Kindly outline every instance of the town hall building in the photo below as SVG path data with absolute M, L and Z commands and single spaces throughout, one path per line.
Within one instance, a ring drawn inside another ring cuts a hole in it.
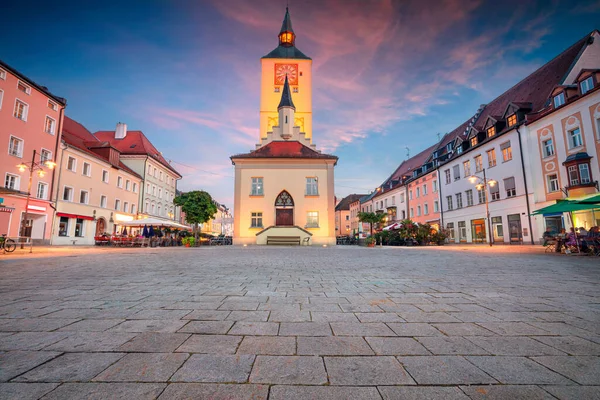
M 321 153 L 312 142 L 312 111 L 311 76 L 312 60 L 295 47 L 295 35 L 287 8 L 280 34 L 278 47 L 261 59 L 262 70 L 260 112 L 260 137 L 256 149 L 248 153 L 235 155 L 230 158 L 235 166 L 234 223 L 234 244 L 292 244 L 335 245 L 335 223 L 334 168 L 338 160 L 336 156 Z

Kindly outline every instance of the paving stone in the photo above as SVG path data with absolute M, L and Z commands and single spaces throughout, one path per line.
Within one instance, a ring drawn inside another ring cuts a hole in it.
M 65 339 L 45 348 L 45 350 L 50 350 L 68 352 L 92 352 L 115 351 L 123 344 L 137 335 L 134 333 L 107 332 L 76 332 L 78 333 L 73 333 Z
M 413 337 L 436 336 L 443 336 L 443 334 L 437 329 L 431 325 L 426 323 L 388 323 L 387 325 L 392 329 L 397 336 Z
M 279 331 L 279 323 L 267 322 L 235 322 L 235 323 L 229 332 L 230 335 L 249 335 L 256 336 L 263 335 L 270 336 L 277 335 Z
M 0 383 L 0 399 L 5 400 L 37 400 L 47 393 L 51 391 L 59 385 L 58 383 Z
M 73 382 L 88 381 L 124 356 L 124 353 L 65 353 L 65 354 L 50 361 L 16 378 L 15 381 L 24 382 Z
M 348 313 L 362 312 L 369 313 L 383 312 L 383 310 L 376 305 L 362 304 L 340 304 L 339 306 L 343 312 Z M 313 311 L 318 311 L 317 309 Z
M 49 319 L 39 318 L 31 319 L 0 319 L 0 332 L 49 332 L 74 323 L 78 321 L 78 319 Z
M 0 337 L 0 351 L 21 350 L 40 350 L 52 344 L 60 341 L 70 336 L 69 333 L 61 332 L 20 332 L 7 336 Z
M 226 319 L 226 320 L 237 321 L 244 321 L 265 322 L 268 320 L 269 315 L 269 311 L 232 311 Z
M 379 391 L 383 397 L 384 400 L 468 400 L 469 398 L 458 387 L 442 387 L 420 386 L 379 386 Z
M 402 337 L 365 337 L 366 340 L 377 355 L 392 355 L 396 356 L 401 355 L 430 355 L 431 353 L 421 344 L 412 338 Z
M 600 400 L 600 391 L 598 390 L 598 386 L 544 386 L 543 388 L 557 398 L 561 400 Z
M 274 310 L 270 312 L 269 319 L 270 322 L 307 322 L 311 321 L 311 317 L 310 312 L 306 311 L 301 311 L 297 310 L 291 311 L 284 311 Z
M 218 354 L 235 354 L 238 346 L 242 340 L 242 336 L 218 335 L 204 335 L 194 334 L 181 345 L 177 348 L 176 352 L 195 353 Z
M 342 336 L 397 336 L 388 326 L 383 323 L 355 323 L 338 322 L 330 324 L 335 335 Z
M 101 332 L 109 329 L 125 321 L 124 319 L 86 319 L 63 327 L 58 330 L 61 331 L 65 331 L 88 332 Z
M 250 378 L 250 383 L 285 384 L 320 385 L 327 383 L 327 374 L 321 357 L 303 356 L 257 356 Z
M 198 310 L 196 309 L 191 312 L 183 317 L 182 319 L 187 320 L 192 320 L 215 321 L 221 321 L 225 320 L 227 316 L 232 312 L 228 311 L 206 310 Z
M 196 383 L 171 383 L 159 397 L 159 400 L 182 399 L 199 399 L 222 400 L 267 400 L 269 389 L 268 385 L 234 384 L 218 384 Z
M 184 310 L 160 310 L 144 309 L 128 317 L 128 319 L 137 320 L 177 320 L 181 319 L 192 312 L 192 309 Z
M 488 330 L 480 326 L 473 323 L 446 323 L 442 324 L 432 324 L 435 328 L 441 331 L 444 335 L 453 336 L 493 336 L 497 335 L 496 333 Z
M 247 381 L 254 362 L 255 356 L 251 355 L 225 355 L 203 354 L 192 354 L 182 367 L 171 377 L 170 382 L 183 382 L 234 383 L 243 383 Z
M 21 374 L 60 355 L 60 352 L 42 351 L 11 351 L 0 353 L 0 382 L 8 381 Z
M 184 362 L 188 358 L 188 354 L 161 353 L 145 354 L 130 353 L 113 365 L 98 375 L 92 380 L 97 381 L 120 382 L 166 382 L 173 374 Z
M 533 361 L 524 357 L 496 356 L 468 356 L 467 359 L 472 363 L 499 381 L 504 384 L 550 384 L 565 385 L 574 384 L 573 382 Z
M 600 355 L 600 345 L 588 340 L 573 336 L 538 336 L 532 338 L 554 348 L 571 355 Z
M 468 340 L 487 351 L 491 354 L 498 355 L 536 356 L 537 355 L 563 355 L 563 352 L 540 342 L 527 337 L 510 337 L 504 336 L 502 337 L 468 337 Z
M 125 352 L 150 352 L 148 353 L 157 352 L 174 352 L 191 334 L 175 333 L 166 333 L 146 332 L 139 334 L 129 341 L 120 346 L 118 350 Z
M 269 400 L 303 400 L 307 399 L 316 400 L 344 400 L 348 399 L 359 400 L 374 400 L 382 398 L 375 387 L 337 387 L 331 386 L 327 387 L 315 386 L 281 386 L 272 386 L 270 393 Z
M 43 400 L 63 400 L 70 399 L 103 400 L 107 399 L 116 400 L 129 400 L 133 399 L 140 400 L 149 400 L 156 399 L 166 386 L 164 383 L 65 383 L 60 386 L 45 396 Z
M 544 335 L 548 335 L 552 333 L 536 327 L 524 322 L 484 322 L 478 324 L 487 329 L 500 335 L 513 336 L 519 336 Z
M 351 313 L 346 313 L 338 312 L 340 313 L 328 312 L 318 312 L 314 311 L 316 312 L 311 312 L 312 317 L 312 321 L 317 322 L 350 322 L 359 323 L 359 322 L 355 315 Z
M 489 384 L 498 382 L 487 374 L 460 356 L 416 356 L 412 357 L 398 357 L 399 361 L 419 385 L 448 385 L 471 384 Z
M 154 332 L 171 333 L 176 332 L 189 322 L 185 320 L 170 320 L 164 319 L 162 320 L 128 320 L 108 330 L 107 332 L 133 332 L 137 333 L 146 332 Z
M 338 312 L 342 311 L 342 310 L 339 305 L 337 304 L 301 304 L 301 311 L 306 311 L 329 312 Z M 343 310 L 345 312 L 352 312 L 354 311 L 349 311 L 346 309 L 347 310 Z M 382 312 L 381 308 L 378 312 Z
M 267 336 L 263 337 L 245 336 L 237 351 L 237 354 L 273 355 L 296 355 L 296 338 L 292 337 L 285 337 L 281 336 L 277 337 L 271 337 Z
M 358 319 L 361 323 L 378 322 L 403 322 L 405 321 L 396 314 L 387 312 L 389 313 L 357 313 L 355 314 Z
M 355 337 L 297 337 L 298 355 L 375 355 L 363 338 Z
M 543 356 L 539 357 L 533 357 L 532 359 L 548 368 L 565 376 L 582 385 L 596 385 L 600 384 L 600 357 L 588 356 Z
M 226 301 L 218 307 L 218 310 L 242 311 L 253 311 L 258 310 L 259 302 L 240 301 Z
M 473 400 L 502 400 L 506 399 L 517 400 L 548 400 L 555 398 L 539 387 L 535 386 L 519 385 L 515 386 L 507 385 L 495 385 L 493 386 L 464 386 L 460 388 Z
M 229 321 L 189 321 L 183 328 L 179 329 L 179 332 L 186 333 L 211 334 L 226 334 L 230 330 L 234 323 L 235 322 Z
M 406 321 L 416 323 L 416 322 L 437 323 L 441 323 L 462 322 L 461 320 L 457 319 L 449 314 L 442 312 L 402 312 L 398 314 Z
M 311 322 L 300 322 L 296 323 L 292 322 L 293 323 L 281 323 L 280 325 L 279 335 L 284 336 L 332 336 L 331 326 L 327 323 Z
M 325 357 L 325 362 L 331 385 L 407 385 L 416 384 L 413 380 L 394 357 L 378 356 L 374 357 L 370 356 L 364 356 L 360 357 Z
M 451 336 L 449 337 L 420 337 L 416 339 L 435 355 L 483 355 L 490 354 L 486 350 L 474 344 L 463 337 Z

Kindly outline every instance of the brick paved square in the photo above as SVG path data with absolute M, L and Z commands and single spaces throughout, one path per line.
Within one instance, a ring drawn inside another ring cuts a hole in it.
M 42 396 L 51 391 L 59 385 L 59 383 L 0 383 L 0 398 L 4 400 L 36 400 L 41 398 Z
M 329 323 L 319 322 L 297 322 L 288 323 L 282 322 L 280 328 L 279 335 L 284 336 L 331 336 L 332 332 Z
M 60 355 L 60 352 L 40 351 L 12 351 L 8 352 L 0 353 L 0 382 L 8 381 L 21 374 Z
M 147 352 L 151 353 L 156 352 L 174 352 L 183 342 L 187 340 L 190 334 L 178 333 L 164 333 L 146 332 L 137 335 L 131 340 L 120 346 L 118 350 L 126 352 Z
M 464 394 L 458 387 L 437 387 L 427 386 L 423 387 L 419 386 L 381 386 L 378 388 L 384 400 L 469 400 L 469 397 Z
M 60 386 L 45 396 L 44 400 L 86 399 L 101 400 L 101 399 L 122 400 L 129 400 L 133 399 L 140 400 L 154 400 L 166 387 L 166 383 L 65 383 Z
M 147 354 L 142 354 L 130 353 L 113 365 L 95 377 L 92 381 L 123 382 L 166 382 L 173 374 L 184 362 L 188 358 L 188 354 L 159 353 Z
M 325 357 L 325 361 L 331 385 L 410 385 L 415 383 L 398 361 L 394 357 L 382 356 L 367 356 L 363 357 Z
M 177 348 L 176 352 L 193 353 L 220 354 L 234 354 L 236 351 L 239 344 L 242 340 L 242 337 L 238 336 L 220 335 L 207 335 L 193 334 L 182 344 Z
M 198 382 L 217 383 L 226 382 L 243 383 L 247 381 L 255 358 L 253 355 L 227 355 L 205 354 L 192 354 L 182 367 L 171 377 L 170 382 Z
M 533 357 L 532 359 L 548 368 L 565 376 L 582 385 L 598 385 L 600 382 L 600 357 L 584 356 L 544 356 L 540 357 Z
M 486 356 L 468 356 L 467 359 L 472 363 L 499 381 L 504 384 L 557 384 L 568 385 L 572 383 L 568 379 L 533 361 L 524 357 Z
M 250 378 L 250 383 L 282 384 L 321 385 L 327 383 L 327 374 L 321 357 L 305 356 L 257 356 Z
M 362 337 L 297 337 L 298 355 L 374 355 L 374 353 Z
M 400 337 L 367 337 L 366 340 L 377 355 L 392 355 L 396 356 L 403 355 L 430 355 L 431 353 L 421 344 L 412 338 Z
M 116 362 L 123 357 L 126 353 L 66 353 L 61 356 L 54 359 L 16 378 L 14 381 L 23 382 L 62 382 L 89 381 L 112 364 Z
M 267 385 L 254 385 L 246 384 L 242 385 L 222 384 L 190 383 L 171 383 L 164 391 L 159 398 L 159 400 L 181 399 L 200 399 L 223 400 L 266 400 L 268 395 L 269 389 Z
M 270 355 L 292 355 L 296 354 L 296 338 L 294 337 L 245 336 L 243 339 L 241 344 L 238 349 L 237 354 L 243 354 Z
M 398 357 L 398 359 L 419 385 L 447 385 L 470 384 L 492 384 L 498 382 L 487 374 L 460 356 L 417 356 L 413 357 Z
M 518 400 L 550 400 L 555 398 L 540 387 L 535 386 L 517 385 L 519 386 L 505 385 L 500 385 L 492 386 L 488 385 L 486 386 L 464 386 L 460 388 L 473 400 L 501 400 L 505 399 Z
M 230 330 L 234 323 L 235 322 L 229 321 L 190 321 L 177 332 L 187 333 L 210 334 L 226 334 Z
M 341 400 L 345 399 L 360 400 L 376 400 L 381 398 L 376 388 L 372 387 L 335 387 L 331 386 L 327 387 L 313 386 L 297 386 L 280 385 L 271 387 L 270 400 L 304 400 L 308 399 L 315 400 Z
M 279 331 L 279 323 L 269 322 L 245 322 L 236 322 L 233 326 L 229 332 L 230 335 L 250 335 L 255 336 L 262 335 L 266 335 L 270 336 L 277 335 Z

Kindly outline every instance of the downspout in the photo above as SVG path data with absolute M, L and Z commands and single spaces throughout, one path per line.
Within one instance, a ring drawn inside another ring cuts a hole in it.
M 436 168 L 437 179 L 438 183 L 438 199 L 439 203 L 440 219 L 440 230 L 444 229 L 443 212 L 442 191 L 442 184 L 439 172 L 439 164 Z
M 68 147 L 65 142 L 63 144 L 61 139 L 61 146 L 60 163 L 57 164 L 58 172 L 57 187 L 60 188 L 60 184 L 62 172 L 62 165 L 64 154 L 64 150 Z M 52 246 L 55 229 L 55 214 L 58 206 L 58 202 L 59 190 L 57 190 L 56 193 L 54 202 L 57 206 L 53 207 L 54 213 L 51 226 L 51 230 L 50 243 Z
M 534 245 L 534 242 L 532 226 L 529 198 L 528 188 L 525 170 L 525 165 L 524 160 L 522 143 L 521 134 L 517 125 L 516 129 L 518 136 L 520 156 L 523 176 L 525 190 L 527 214 L 529 228 L 530 240 L 532 245 Z

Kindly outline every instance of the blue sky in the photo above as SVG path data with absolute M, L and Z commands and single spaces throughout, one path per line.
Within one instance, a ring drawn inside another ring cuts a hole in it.
M 184 176 L 179 185 L 182 190 L 205 189 L 219 201 L 232 206 L 233 192 L 233 169 L 229 155 L 250 151 L 258 140 L 260 57 L 275 48 L 287 1 L 281 0 L 148 1 L 16 3 L 3 6 L 0 48 L 0 58 L 54 93 L 68 99 L 67 115 L 94 131 L 113 129 L 118 121 L 126 122 L 131 130 L 142 130 Z M 388 176 L 409 152 L 413 155 L 437 141 L 437 134 L 448 132 L 473 115 L 475 111 L 592 30 L 600 28 L 600 1 L 516 1 L 450 0 L 438 1 L 288 0 L 298 48 L 313 59 L 313 139 L 319 148 L 341 157 L 336 170 L 336 196 L 371 190 Z

